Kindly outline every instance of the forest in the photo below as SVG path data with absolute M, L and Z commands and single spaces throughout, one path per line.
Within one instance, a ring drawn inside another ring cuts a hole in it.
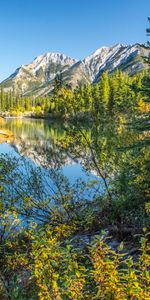
M 94 85 L 86 85 L 84 86 L 80 85 L 72 91 L 65 83 L 60 75 L 57 76 L 54 83 L 54 89 L 52 95 L 43 97 L 38 97 L 36 98 L 32 96 L 28 97 L 15 94 L 15 90 L 6 93 L 1 86 L 0 99 L 0 110 L 2 115 L 8 114 L 15 116 L 27 113 L 32 116 L 45 116 L 51 114 L 49 116 L 66 118 L 75 116 L 75 117 L 85 115 L 92 115 L 95 110 L 100 114 L 107 113 L 113 114 L 122 113 L 130 114 L 138 106 L 145 106 L 142 100 L 143 98 L 141 91 L 142 81 L 146 75 L 146 70 L 132 77 L 118 70 L 114 73 L 110 77 L 107 72 L 103 73 L 99 82 Z

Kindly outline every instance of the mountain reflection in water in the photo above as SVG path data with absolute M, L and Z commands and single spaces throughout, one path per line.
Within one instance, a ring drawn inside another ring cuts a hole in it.
M 12 171 L 12 173 L 8 176 L 15 177 L 15 173 L 19 174 L 22 178 L 24 189 L 24 193 L 31 195 L 32 185 L 29 192 L 29 180 L 27 180 L 27 176 L 29 179 L 35 170 L 39 175 L 42 179 L 43 198 L 53 196 L 51 191 L 56 192 L 54 187 L 54 183 L 51 179 L 52 174 L 52 170 L 65 176 L 71 185 L 75 183 L 79 179 L 86 183 L 90 180 L 96 180 L 99 186 L 100 183 L 95 175 L 90 172 L 86 172 L 83 168 L 79 161 L 78 161 L 73 157 L 72 153 L 68 153 L 60 149 L 57 144 L 63 137 L 64 139 L 66 133 L 63 124 L 56 123 L 52 123 L 46 120 L 28 119 L 12 119 L 7 119 L 3 125 L 6 129 L 13 133 L 14 139 L 9 144 L 5 142 L 0 145 L 0 153 L 3 157 L 4 154 L 7 158 L 15 159 L 18 161 L 16 169 Z M 8 188 L 12 190 L 13 183 Z M 93 196 L 91 190 L 89 197 Z M 19 181 L 14 183 L 20 185 Z M 88 195 L 87 190 L 86 192 L 86 198 Z M 35 198 L 35 190 L 34 193 L 33 191 Z M 14 160 L 14 165 L 16 163 Z

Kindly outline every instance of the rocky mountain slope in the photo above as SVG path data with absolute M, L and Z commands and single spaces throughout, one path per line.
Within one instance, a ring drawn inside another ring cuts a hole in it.
M 57 53 L 46 53 L 44 54 L 39 56 L 34 59 L 33 62 L 27 65 L 23 65 L 20 67 L 8 78 L 2 82 L 2 85 L 8 90 L 13 87 L 18 91 L 23 93 L 23 94 L 28 92 L 28 93 L 38 89 L 41 86 L 50 82 L 54 79 L 57 73 L 59 73 L 63 72 L 69 68 L 74 64 L 77 62 L 73 59 L 63 54 Z
M 54 79 L 56 75 L 62 73 L 63 81 L 69 84 L 74 87 L 79 83 L 93 83 L 98 81 L 101 75 L 104 71 L 108 71 L 110 73 L 114 72 L 116 69 L 120 69 L 124 72 L 128 72 L 130 76 L 142 70 L 146 67 L 142 58 L 144 56 L 150 56 L 150 50 L 143 45 L 137 44 L 125 46 L 121 44 L 118 44 L 111 47 L 102 47 L 98 49 L 92 54 L 87 57 L 81 61 L 77 61 L 63 54 L 57 53 L 46 53 L 37 57 L 31 63 L 27 65 L 23 65 L 19 68 L 8 78 L 1 83 L 6 90 L 13 89 L 13 87 L 16 91 L 25 95 L 32 94 L 36 96 L 42 96 L 48 94 L 52 91 L 53 87 Z

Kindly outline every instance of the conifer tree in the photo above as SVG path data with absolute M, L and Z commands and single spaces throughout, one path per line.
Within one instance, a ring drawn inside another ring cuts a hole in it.
M 104 72 L 102 75 L 100 83 L 100 95 L 103 103 L 103 107 L 105 111 L 106 110 L 108 106 L 110 94 L 110 90 L 109 77 L 107 72 Z
M 142 118 L 141 118 L 137 121 L 136 126 L 137 130 L 144 133 L 145 137 L 144 140 L 144 144 L 150 144 L 150 138 L 148 133 L 150 130 L 150 109 L 144 113 Z M 144 98 L 145 104 L 146 104 L 150 105 L 150 55 L 149 57 L 145 57 L 145 60 L 149 67 L 147 74 L 144 77 L 142 83 L 142 93 Z M 150 28 L 147 28 L 146 30 L 147 36 L 150 36 Z M 150 41 L 147 42 L 147 46 L 150 50 Z M 148 18 L 149 24 L 150 22 L 150 18 Z

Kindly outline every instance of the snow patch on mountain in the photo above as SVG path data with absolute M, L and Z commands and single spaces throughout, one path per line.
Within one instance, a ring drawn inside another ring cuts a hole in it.
M 49 74 L 50 80 L 54 79 L 56 75 L 57 71 L 51 73 L 52 65 L 59 66 L 61 71 L 61 67 L 67 67 L 62 69 L 66 70 L 69 66 L 70 68 L 75 62 L 76 64 L 76 60 L 71 58 L 70 57 L 63 54 L 59 53 L 48 52 L 35 58 L 30 64 L 26 65 L 22 65 L 18 68 L 15 71 L 12 75 L 2 82 L 5 82 L 14 78 L 20 78 L 25 76 L 29 77 L 30 75 L 36 77 L 38 71 L 41 69 L 44 71 L 49 68 Z
M 33 62 L 29 65 L 29 68 L 32 68 L 34 74 L 41 68 L 45 69 L 47 68 L 49 64 L 53 63 L 54 64 L 59 64 L 63 66 L 67 66 L 65 65 L 72 66 L 76 61 L 76 60 L 69 57 L 63 54 L 59 53 L 53 53 L 49 52 L 51 53 L 46 53 L 35 58 Z
M 136 71 L 140 70 L 144 67 L 143 62 L 142 64 L 139 58 L 135 63 L 134 59 L 141 55 L 142 49 L 142 45 L 137 44 L 133 45 L 129 45 L 117 44 L 115 45 L 110 47 L 106 47 L 104 46 L 98 49 L 92 54 L 86 57 L 82 62 L 83 66 L 85 70 L 89 75 L 90 79 L 95 82 L 100 75 L 101 75 L 103 71 L 113 72 L 116 68 L 123 69 L 123 66 L 127 66 L 128 62 L 132 61 L 134 64 L 131 68 L 131 69 Z

